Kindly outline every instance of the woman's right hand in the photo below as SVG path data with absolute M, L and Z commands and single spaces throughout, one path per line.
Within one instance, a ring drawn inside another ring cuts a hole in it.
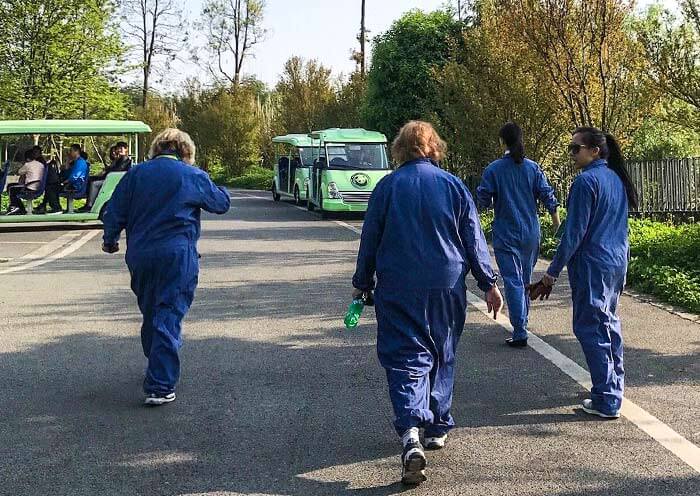
M 498 314 L 501 310 L 503 305 L 503 299 L 499 289 L 495 284 L 490 290 L 486 292 L 486 302 L 489 315 L 492 311 L 494 320 L 496 320 Z

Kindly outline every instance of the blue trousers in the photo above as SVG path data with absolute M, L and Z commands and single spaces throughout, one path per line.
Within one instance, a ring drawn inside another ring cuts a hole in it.
M 390 396 L 395 416 L 394 426 L 399 436 L 411 427 L 423 427 L 427 436 L 440 436 L 447 433 L 454 425 L 451 409 L 454 381 L 455 351 L 464 328 L 466 313 L 466 290 L 463 280 L 453 288 L 441 289 L 397 290 L 377 289 L 375 296 L 375 303 L 378 326 L 377 346 L 379 361 L 386 371 Z
M 526 339 L 530 303 L 526 288 L 530 284 L 533 270 L 537 261 L 539 250 L 539 242 L 537 241 L 527 246 L 508 249 L 495 249 L 495 255 L 504 286 L 505 297 L 508 309 L 509 318 L 514 330 L 512 336 L 514 340 Z
M 131 287 L 138 300 L 138 305 L 143 317 L 141 336 L 143 351 L 148 360 L 148 365 L 144 381 L 144 392 L 161 394 L 173 392 L 180 376 L 179 349 L 182 343 L 181 336 L 181 323 L 192 303 L 198 280 L 198 255 L 194 247 L 186 246 L 179 246 L 138 253 L 127 253 L 127 262 L 131 275 Z
M 617 314 L 618 301 L 624 286 L 626 267 L 606 267 L 575 258 L 569 266 L 569 278 L 572 291 L 573 313 L 573 330 L 582 347 L 591 376 L 592 383 L 591 398 L 594 408 L 606 414 L 616 413 L 621 407 L 624 389 L 623 342 L 620 320 Z

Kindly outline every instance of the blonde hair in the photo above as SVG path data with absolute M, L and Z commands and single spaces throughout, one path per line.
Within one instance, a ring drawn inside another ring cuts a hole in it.
M 186 132 L 173 128 L 168 128 L 159 133 L 153 140 L 149 153 L 149 157 L 153 158 L 161 154 L 169 152 L 176 152 L 181 160 L 191 165 L 195 162 L 196 147 L 191 137 Z
M 393 158 L 400 164 L 419 158 L 428 158 L 437 162 L 441 161 L 445 156 L 447 149 L 446 143 L 440 137 L 431 124 L 423 121 L 410 121 L 401 128 L 398 135 L 393 142 L 391 149 Z

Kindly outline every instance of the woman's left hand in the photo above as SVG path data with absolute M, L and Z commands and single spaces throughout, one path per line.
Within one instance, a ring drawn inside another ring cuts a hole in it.
M 357 299 L 362 298 L 365 292 L 356 288 L 353 288 L 352 298 L 355 299 Z

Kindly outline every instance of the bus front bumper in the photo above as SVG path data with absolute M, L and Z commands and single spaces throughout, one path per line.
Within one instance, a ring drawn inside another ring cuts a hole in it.
M 323 210 L 330 212 L 366 212 L 368 204 L 366 203 L 347 203 L 342 200 L 338 199 L 327 199 L 323 198 Z

